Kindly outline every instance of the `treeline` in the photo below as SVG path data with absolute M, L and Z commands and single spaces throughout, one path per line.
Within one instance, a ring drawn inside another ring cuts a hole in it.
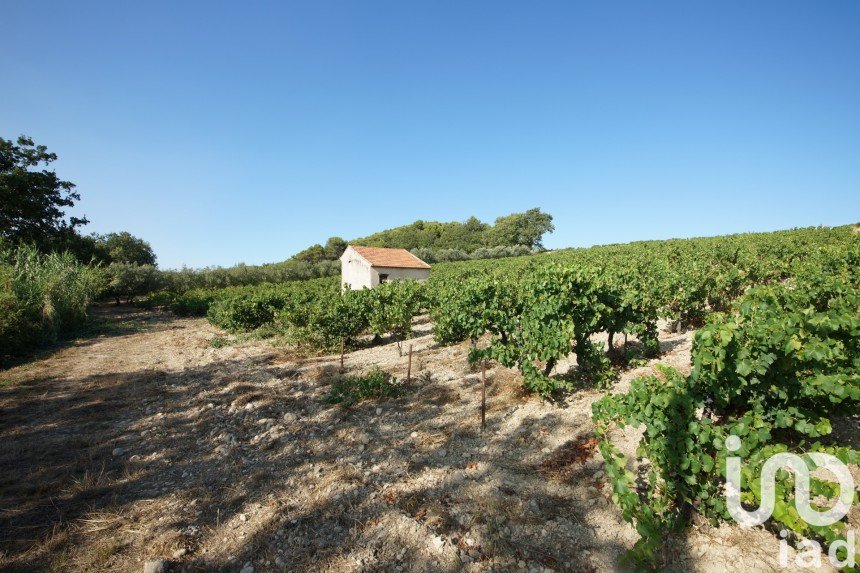
M 155 255 L 149 244 L 127 232 L 83 235 L 80 230 L 89 222 L 85 217 L 66 216 L 65 210 L 81 199 L 73 183 L 60 179 L 49 166 L 58 157 L 28 137 L 22 136 L 13 141 L 0 138 L 0 363 L 71 333 L 85 322 L 88 304 L 105 293 L 113 295 L 145 292 L 152 284 L 160 284 Z
M 80 230 L 90 222 L 86 217 L 66 216 L 65 209 L 72 207 L 81 199 L 73 183 L 61 179 L 49 167 L 57 158 L 57 154 L 49 152 L 45 145 L 37 145 L 28 136 L 21 136 L 14 141 L 0 137 L 0 238 L 7 246 L 28 245 L 43 253 L 70 252 L 80 263 L 105 266 L 114 263 L 124 263 L 142 265 L 156 265 L 156 256 L 148 243 L 126 232 L 83 235 Z
M 542 248 L 543 235 L 554 230 L 552 216 L 532 208 L 524 213 L 516 213 L 497 218 L 494 225 L 484 224 L 473 216 L 463 223 L 457 222 L 440 223 L 419 221 L 348 242 L 339 237 L 331 237 L 324 245 L 316 244 L 279 263 L 260 265 L 239 264 L 232 267 L 216 267 L 159 271 L 128 266 L 116 269 L 111 282 L 111 294 L 117 299 L 128 299 L 157 290 L 164 290 L 179 294 L 192 289 L 212 289 L 273 283 L 277 284 L 340 275 L 339 258 L 349 244 L 407 249 L 423 260 L 430 263 L 504 258 L 528 255 Z
M 411 252 L 427 263 L 449 262 L 514 257 L 529 255 L 535 252 L 532 248 L 524 245 L 509 246 L 481 247 L 469 253 L 462 249 L 455 248 L 451 249 L 440 249 L 436 250 L 427 248 L 419 248 L 411 249 Z
M 484 223 L 475 217 L 471 217 L 464 222 L 439 222 L 417 221 L 411 224 L 384 231 L 353 241 L 356 245 L 398 248 L 439 250 L 456 249 L 471 253 L 481 248 L 502 246 L 507 247 L 523 246 L 532 249 L 541 249 L 544 234 L 553 232 L 552 216 L 542 212 L 538 207 L 521 213 L 515 213 L 497 218 L 493 225 Z
M 339 237 L 331 237 L 324 245 L 316 244 L 296 254 L 291 260 L 313 263 L 338 259 L 348 244 L 379 247 L 408 249 L 428 262 L 515 256 L 541 249 L 544 234 L 553 232 L 552 216 L 536 208 L 520 213 L 514 213 L 496 219 L 493 225 L 482 222 L 474 216 L 463 222 L 416 221 L 410 224 L 383 231 L 347 242 Z
M 251 265 L 239 264 L 232 267 L 213 267 L 198 269 L 184 268 L 177 270 L 158 270 L 153 267 L 114 264 L 109 270 L 114 272 L 108 273 L 114 278 L 110 292 L 111 296 L 127 299 L 159 290 L 165 290 L 175 293 L 182 293 L 192 289 L 212 289 L 241 286 L 250 286 L 268 283 L 277 284 L 318 278 L 339 276 L 341 271 L 338 259 L 323 259 L 313 262 L 294 258 L 283 262 L 263 265 Z M 438 249 L 420 248 L 410 249 L 412 253 L 428 263 L 450 262 L 525 256 L 534 252 L 531 248 L 521 245 L 511 246 L 481 247 L 470 253 L 460 249 Z
M 15 140 L 0 139 L 0 240 L 8 251 L 13 253 L 16 246 L 25 245 L 42 254 L 68 253 L 81 264 L 102 269 L 102 295 L 120 304 L 157 291 L 182 293 L 195 289 L 215 289 L 272 283 L 277 284 L 339 275 L 341 269 L 338 260 L 348 243 L 340 237 L 332 237 L 323 245 L 314 245 L 285 261 L 271 264 L 172 270 L 158 270 L 156 256 L 149 243 L 126 232 L 86 235 L 81 231 L 89 222 L 86 217 L 66 216 L 65 211 L 81 200 L 74 183 L 60 179 L 49 167 L 58 157 L 25 135 Z M 412 249 L 422 259 L 432 263 L 525 255 L 541 248 L 543 234 L 553 231 L 552 216 L 536 209 L 497 218 L 492 226 L 472 217 L 464 222 L 441 223 L 420 221 L 355 240 L 356 244 Z
M 194 289 L 212 289 L 259 285 L 267 283 L 277 284 L 341 275 L 339 260 L 323 260 L 312 262 L 292 259 L 284 262 L 264 265 L 251 265 L 239 264 L 232 267 L 214 267 L 198 269 L 185 268 L 178 270 L 159 270 L 153 267 L 115 264 L 108 269 L 111 279 L 109 293 L 112 297 L 126 300 L 155 291 L 164 290 L 179 294 Z M 531 248 L 524 246 L 481 247 L 471 253 L 458 249 L 412 249 L 412 253 L 428 263 L 435 263 L 526 256 L 534 252 Z
M 340 274 L 340 263 L 336 261 L 322 261 L 315 263 L 302 261 L 289 260 L 284 262 L 262 265 L 251 265 L 239 264 L 232 267 L 214 267 L 198 269 L 185 268 L 178 270 L 160 271 L 155 278 L 156 282 L 150 290 L 166 290 L 176 293 L 181 293 L 191 289 L 206 288 L 222 288 L 234 286 L 248 286 L 269 283 L 274 284 L 308 280 L 316 278 L 336 276 Z

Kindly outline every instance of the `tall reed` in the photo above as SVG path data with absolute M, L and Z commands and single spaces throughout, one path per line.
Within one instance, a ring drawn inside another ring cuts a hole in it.
M 43 254 L 28 245 L 15 248 L 0 248 L 0 362 L 4 362 L 44 344 L 50 343 L 80 327 L 86 321 L 88 305 L 103 291 L 105 285 L 103 271 L 80 263 L 69 253 L 55 253 Z

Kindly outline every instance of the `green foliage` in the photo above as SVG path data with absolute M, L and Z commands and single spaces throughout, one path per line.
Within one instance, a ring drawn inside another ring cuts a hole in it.
M 493 227 L 488 229 L 485 244 L 489 246 L 503 245 L 508 246 L 520 245 L 535 249 L 542 248 L 542 239 L 544 234 L 553 232 L 552 216 L 542 212 L 537 207 L 522 213 L 517 213 L 497 218 Z
M 300 320 L 300 316 L 309 316 L 312 307 L 324 295 L 332 295 L 338 293 L 338 281 L 332 277 L 312 280 L 288 282 L 281 284 L 265 284 L 254 286 L 241 286 L 221 288 L 203 288 L 190 290 L 174 295 L 171 310 L 178 314 L 186 316 L 206 316 L 211 305 L 216 301 L 235 297 L 244 298 L 258 294 L 277 297 L 276 308 L 283 313 L 288 313 L 290 321 Z
M 397 380 L 378 368 L 376 368 L 368 374 L 363 376 L 347 376 L 333 383 L 329 392 L 325 398 L 326 403 L 339 404 L 346 409 L 365 399 L 381 399 L 391 397 L 397 394 L 398 389 Z
M 170 305 L 170 309 L 175 313 L 181 316 L 206 316 L 210 306 L 219 296 L 224 294 L 223 290 L 213 289 L 194 289 L 185 292 L 180 295 L 175 295 Z
M 419 220 L 410 224 L 382 231 L 350 242 L 352 244 L 381 247 L 415 249 L 421 248 L 434 250 L 447 249 L 459 249 L 469 252 L 485 245 L 484 238 L 488 226 L 472 216 L 465 223 L 455 222 L 440 222 Z
M 162 290 L 149 293 L 147 297 L 143 300 L 136 302 L 135 305 L 142 308 L 151 309 L 161 307 L 169 308 L 173 305 L 177 298 L 173 293 L 163 290 Z
M 411 224 L 384 231 L 350 242 L 359 245 L 413 249 L 418 249 L 433 260 L 462 260 L 470 253 L 482 248 L 502 246 L 508 247 L 521 246 L 529 250 L 540 247 L 543 234 L 554 231 L 551 215 L 542 212 L 538 209 L 532 209 L 522 213 L 515 213 L 496 219 L 495 225 L 488 225 L 473 217 L 464 222 L 439 222 L 417 221 Z
M 179 295 L 193 289 L 222 289 L 239 287 L 313 280 L 323 277 L 340 276 L 340 265 L 338 261 L 325 260 L 314 263 L 305 261 L 289 260 L 281 263 L 256 266 L 239 264 L 229 268 L 215 267 L 200 269 L 188 269 L 160 271 L 162 287 Z
M 217 299 L 208 307 L 207 318 L 211 323 L 230 332 L 245 332 L 257 329 L 266 324 L 273 322 L 278 311 L 284 307 L 284 298 L 275 293 L 267 292 L 257 292 Z
M 161 286 L 160 276 L 156 268 L 151 265 L 141 265 L 130 263 L 112 263 L 104 270 L 107 281 L 106 295 L 114 299 L 118 306 L 123 299 L 126 303 L 131 303 L 136 296 L 141 296 L 154 291 Z
M 523 256 L 533 252 L 533 246 L 540 244 L 540 235 L 534 235 L 542 228 L 552 231 L 551 217 L 534 209 L 524 213 L 511 215 L 499 219 L 509 231 L 498 234 L 499 239 L 491 238 L 489 234 L 493 228 L 472 217 L 463 223 L 455 222 L 445 223 L 418 221 L 412 224 L 380 232 L 351 242 L 358 245 L 404 248 L 412 250 L 420 258 L 429 262 L 455 261 Z M 348 244 L 341 237 L 330 237 L 325 245 L 316 244 L 298 253 L 288 260 L 278 263 L 256 266 L 241 264 L 228 268 L 218 267 L 161 271 L 161 287 L 178 294 L 194 289 L 261 285 L 267 283 L 277 284 L 340 275 L 339 258 Z M 98 260 L 105 260 L 99 245 L 93 244 L 90 249 Z
M 578 269 L 560 265 L 548 264 L 531 268 L 521 277 L 475 277 L 465 281 L 443 282 L 432 295 L 432 315 L 437 324 L 436 339 L 443 344 L 451 344 L 467 338 L 475 341 L 487 331 L 492 335 L 487 348 L 474 348 L 471 353 L 472 360 L 491 358 L 508 367 L 518 367 L 522 373 L 526 388 L 545 396 L 559 388 L 572 389 L 571 381 L 549 377 L 556 363 L 572 353 L 576 355 L 580 374 L 604 385 L 612 378 L 611 367 L 601 348 L 589 339 L 593 334 L 606 330 L 636 330 L 648 333 L 656 340 L 656 310 L 621 294 L 616 285 L 604 278 L 604 274 L 592 268 Z
M 458 248 L 446 249 L 418 248 L 411 249 L 411 253 L 415 255 L 420 259 L 428 263 L 448 262 L 487 259 L 493 259 L 524 256 L 533 254 L 533 249 L 523 245 L 507 246 L 502 245 L 491 247 L 481 247 L 475 250 L 470 253 Z
M 212 324 L 234 333 L 244 333 L 264 328 L 284 334 L 288 340 L 319 350 L 337 350 L 342 342 L 348 347 L 353 345 L 357 337 L 369 330 L 379 336 L 390 333 L 401 340 L 411 335 L 411 321 L 426 306 L 424 285 L 414 281 L 391 281 L 371 290 L 347 291 L 341 293 L 336 280 L 327 278 L 310 281 L 221 289 L 196 289 L 174 297 L 171 307 L 178 314 L 205 315 Z
M 325 246 L 317 244 L 310 247 L 298 253 L 292 257 L 292 261 L 302 261 L 310 263 L 318 263 L 324 261 L 337 261 L 347 247 L 347 242 L 343 239 L 339 237 L 330 237 Z
M 613 499 L 642 537 L 630 556 L 641 566 L 652 562 L 665 534 L 686 524 L 693 510 L 715 522 L 729 518 L 724 496 L 725 439 L 732 434 L 741 438 L 744 446 L 737 454 L 744 458 L 743 481 L 746 485 L 743 501 L 756 505 L 761 502 L 757 479 L 764 461 L 777 452 L 827 452 L 847 463 L 857 463 L 858 453 L 848 448 L 826 445 L 817 441 L 830 435 L 832 417 L 854 412 L 860 399 L 860 298 L 852 267 L 842 267 L 829 277 L 803 272 L 785 285 L 755 287 L 737 300 L 733 314 L 714 314 L 703 329 L 696 334 L 693 351 L 694 372 L 687 378 L 672 369 L 662 369 L 662 377 L 650 376 L 634 380 L 626 393 L 605 397 L 593 405 L 594 418 L 613 491 Z M 795 510 L 792 474 L 783 471 L 778 475 L 776 507 L 772 517 L 780 526 L 806 537 L 818 537 L 830 544 L 841 537 L 845 526 L 819 527 L 804 523 Z M 609 439 L 610 429 L 628 425 L 645 429 L 638 451 L 650 464 L 644 491 L 636 487 L 636 479 Z M 833 496 L 832 486 L 813 478 L 813 493 Z
M 143 266 L 156 266 L 156 257 L 149 243 L 126 232 L 121 232 L 93 236 L 96 243 L 96 251 L 95 256 L 100 260 L 106 263 L 122 263 Z
M 430 294 L 431 317 L 434 322 L 434 334 L 437 342 L 444 345 L 455 344 L 467 339 L 474 342 L 487 331 L 488 321 L 505 305 L 504 300 L 513 296 L 507 294 L 508 283 L 500 280 L 464 280 L 441 280 L 434 284 Z
M 247 332 L 264 327 L 275 326 L 296 342 L 323 350 L 335 350 L 343 343 L 350 347 L 357 337 L 369 329 L 379 336 L 390 333 L 401 339 L 411 336 L 411 319 L 425 306 L 423 285 L 414 281 L 391 281 L 371 290 L 340 292 L 336 280 L 320 279 L 316 281 L 215 290 L 194 290 L 177 297 L 172 306 L 175 310 L 198 315 L 204 312 L 211 323 L 234 333 Z
M 430 285 L 461 281 L 473 277 L 520 277 L 535 267 L 555 263 L 580 269 L 591 268 L 606 278 L 604 282 L 614 284 L 624 303 L 633 303 L 639 312 L 656 313 L 662 318 L 681 321 L 684 326 L 700 326 L 710 312 L 728 310 L 735 299 L 752 286 L 775 284 L 801 274 L 809 275 L 808 269 L 817 268 L 819 274 L 826 274 L 837 261 L 841 269 L 859 262 L 857 253 L 860 235 L 852 233 L 850 227 L 820 228 L 678 240 L 638 242 L 626 244 L 563 250 L 531 256 L 496 260 L 474 260 L 433 265 Z M 641 320 L 632 319 L 630 324 L 647 324 Z
M 367 302 L 367 320 L 371 329 L 376 336 L 381 336 L 390 332 L 401 340 L 412 335 L 412 318 L 418 314 L 421 308 L 425 305 L 423 284 L 411 280 L 396 280 L 381 284 L 374 288 L 366 291 Z
M 580 372 L 601 371 L 606 365 L 601 359 L 602 354 L 590 339 L 600 326 L 603 315 L 608 312 L 597 276 L 576 269 L 554 266 L 540 267 L 524 281 L 518 291 L 519 301 L 507 308 L 515 310 L 496 323 L 501 325 L 498 336 L 485 354 L 507 366 L 518 365 L 523 374 L 526 387 L 546 396 L 558 387 L 570 389 L 570 382 L 550 379 L 549 374 L 556 363 L 573 352 L 576 356 Z M 535 366 L 539 363 L 544 365 L 542 370 Z
M 13 244 L 32 244 L 44 252 L 67 246 L 66 240 L 74 234 L 75 228 L 89 222 L 84 218 L 66 217 L 64 209 L 74 206 L 75 202 L 80 200 L 80 195 L 74 191 L 75 185 L 67 181 L 60 180 L 54 171 L 46 167 L 58 158 L 56 154 L 48 152 L 46 146 L 34 144 L 33 140 L 25 136 L 21 136 L 15 141 L 0 138 L 0 239 L 4 239 Z
M 92 300 L 99 295 L 104 286 L 103 274 L 101 270 L 82 265 L 70 254 L 41 254 L 33 247 L 20 247 L 14 250 L 10 249 L 0 250 L 0 363 L 20 356 L 42 345 L 53 342 L 83 325 L 87 317 L 87 307 Z
M 341 340 L 348 348 L 357 336 L 369 328 L 370 302 L 369 291 L 351 291 L 347 290 L 340 296 L 332 296 L 326 304 L 316 306 L 313 312 L 303 321 L 293 319 L 293 325 L 307 328 L 305 339 L 313 338 L 315 333 L 318 340 L 318 346 L 322 348 L 336 349 Z

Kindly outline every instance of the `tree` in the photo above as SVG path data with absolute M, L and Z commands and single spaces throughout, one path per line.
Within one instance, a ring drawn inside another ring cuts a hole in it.
M 127 303 L 133 302 L 135 296 L 141 296 L 156 290 L 162 285 L 157 269 L 151 265 L 140 265 L 132 263 L 115 262 L 107 267 L 107 276 L 108 282 L 106 290 L 106 294 L 114 298 L 118 306 L 123 300 Z
M 291 257 L 293 261 L 312 263 L 317 263 L 326 259 L 326 255 L 325 248 L 319 244 L 315 244 Z
M 550 214 L 544 213 L 538 208 L 534 208 L 522 213 L 517 213 L 497 218 L 494 225 L 487 233 L 488 246 L 504 245 L 508 246 L 523 245 L 533 249 L 542 247 L 542 238 L 545 233 L 552 232 L 555 228 Z
M 80 201 L 80 195 L 74 191 L 75 185 L 67 181 L 60 180 L 55 172 L 46 168 L 49 164 L 57 159 L 56 154 L 48 152 L 44 145 L 35 145 L 32 139 L 22 135 L 15 142 L 0 138 L 0 237 L 15 243 L 32 243 L 44 252 L 67 242 L 77 227 L 87 224 L 87 218 L 67 217 L 63 208 L 73 207 L 76 201 Z
M 106 235 L 96 236 L 97 248 L 100 252 L 100 258 L 108 263 L 124 263 L 155 266 L 157 258 L 149 243 L 126 232 L 110 233 Z
M 330 260 L 335 260 L 339 259 L 346 249 L 347 245 L 346 241 L 340 237 L 330 237 L 326 243 L 324 249 L 326 258 Z

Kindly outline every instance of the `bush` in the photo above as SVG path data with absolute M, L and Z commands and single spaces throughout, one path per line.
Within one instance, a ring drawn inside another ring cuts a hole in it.
M 518 367 L 523 375 L 525 388 L 547 397 L 558 389 L 572 390 L 572 381 L 549 377 L 557 362 L 574 352 L 580 375 L 603 386 L 615 376 L 601 347 L 589 338 L 604 329 L 613 309 L 609 304 L 612 292 L 595 269 L 580 269 L 551 264 L 538 268 L 521 279 L 474 278 L 468 281 L 452 281 L 434 296 L 435 303 L 442 305 L 433 309 L 432 315 L 438 320 L 436 338 L 439 343 L 451 343 L 462 337 L 469 337 L 474 342 L 485 332 L 492 334 L 489 346 L 470 349 L 470 360 L 492 359 L 507 367 Z M 628 318 L 612 318 L 614 328 L 629 328 Z
M 112 263 L 105 269 L 108 282 L 105 294 L 113 298 L 118 306 L 123 298 L 127 304 L 133 302 L 135 296 L 143 296 L 158 289 L 161 285 L 160 275 L 156 267 L 149 265 L 141 265 L 130 263 Z
M 217 291 L 210 289 L 193 289 L 182 294 L 176 297 L 170 305 L 171 311 L 181 316 L 206 316 L 210 306 L 216 299 L 218 294 Z
M 147 309 L 151 309 L 161 307 L 171 307 L 176 301 L 178 297 L 169 291 L 161 290 L 149 294 L 146 299 L 135 302 L 135 306 Z
M 672 369 L 662 368 L 661 375 L 633 379 L 627 392 L 606 396 L 593 405 L 594 420 L 608 474 L 613 483 L 613 498 L 642 536 L 629 557 L 641 564 L 652 563 L 665 535 L 687 524 L 693 509 L 716 524 L 731 517 L 725 501 L 726 440 L 732 435 L 743 440 L 737 454 L 745 458 L 746 503 L 761 505 L 761 491 L 753 484 L 767 458 L 778 452 L 824 452 L 835 456 L 844 463 L 858 463 L 860 452 L 831 444 L 832 419 L 855 413 L 860 399 L 860 293 L 849 276 L 815 277 L 804 283 L 751 288 L 737 303 L 734 315 L 713 314 L 704 328 L 696 334 L 692 354 L 694 371 L 687 377 Z M 799 536 L 821 538 L 829 545 L 844 538 L 844 522 L 825 527 L 809 524 L 797 517 L 792 474 L 780 472 L 772 520 Z M 645 480 L 627 471 L 626 462 L 608 437 L 612 427 L 645 427 L 638 451 L 651 464 Z M 814 476 L 811 481 L 812 492 L 833 498 L 831 487 Z
M 393 333 L 399 341 L 412 336 L 412 320 L 426 304 L 425 296 L 425 288 L 423 284 L 412 280 L 396 280 L 385 283 L 365 292 L 369 300 L 366 308 L 368 324 L 376 336 L 380 337 L 389 332 Z
M 308 322 L 311 330 L 316 332 L 320 338 L 319 343 L 323 348 L 334 349 L 342 342 L 348 346 L 353 342 L 355 338 L 369 327 L 369 313 L 370 291 L 363 290 L 361 291 L 347 291 L 340 295 L 334 295 L 333 300 L 319 306 Z
M 60 337 L 72 332 L 86 321 L 88 304 L 104 289 L 104 278 L 101 270 L 80 264 L 70 253 L 56 254 L 41 254 L 33 247 L 20 247 L 14 250 L 8 249 L 0 251 L 0 362 L 19 356 L 43 344 L 54 342 Z
M 285 307 L 285 298 L 269 293 L 260 293 L 247 295 L 238 295 L 217 300 L 210 305 L 207 314 L 208 320 L 215 325 L 231 332 L 238 332 L 254 330 L 264 325 L 274 321 L 277 311 Z
M 376 367 L 372 372 L 364 376 L 348 376 L 333 383 L 330 391 L 324 400 L 329 404 L 339 404 L 343 407 L 347 408 L 364 399 L 374 399 L 387 398 L 397 394 L 396 378 Z

